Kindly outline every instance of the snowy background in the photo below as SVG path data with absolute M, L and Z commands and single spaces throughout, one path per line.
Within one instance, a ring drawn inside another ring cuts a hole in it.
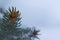
M 60 40 L 60 0 L 0 0 L 0 7 L 4 8 L 4 10 L 10 8 L 8 7 L 16 6 L 17 7 L 17 11 L 18 9 L 21 13 L 22 17 L 22 24 L 23 24 L 30 27 L 36 26 L 37 28 L 41 30 L 40 34 L 42 35 L 39 35 L 39 38 L 42 40 Z

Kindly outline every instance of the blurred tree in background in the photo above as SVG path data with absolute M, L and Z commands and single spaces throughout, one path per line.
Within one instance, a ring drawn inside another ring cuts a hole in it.
M 3 18 L 0 18 L 0 40 L 32 40 L 34 38 L 39 38 L 37 37 L 39 30 L 34 29 L 32 30 L 33 29 L 26 27 L 28 28 L 22 28 L 21 25 L 21 13 L 18 13 L 20 12 L 16 10 L 16 6 L 15 8 L 13 7 L 11 8 L 10 8 L 5 12 L 3 12 Z

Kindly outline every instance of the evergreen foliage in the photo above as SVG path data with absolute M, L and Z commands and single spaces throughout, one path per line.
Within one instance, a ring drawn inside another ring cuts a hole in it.
M 39 31 L 34 29 L 33 31 L 31 28 L 25 28 L 25 29 L 20 27 L 21 25 L 21 13 L 18 13 L 20 12 L 16 10 L 16 6 L 15 8 L 13 7 L 11 8 L 9 8 L 6 12 L 2 13 L 4 14 L 2 19 L 1 17 L 0 20 L 0 40 L 33 40 L 30 38 L 35 37 L 37 38 L 37 36 L 36 36 Z M 18 29 L 18 27 L 19 27 L 19 28 Z

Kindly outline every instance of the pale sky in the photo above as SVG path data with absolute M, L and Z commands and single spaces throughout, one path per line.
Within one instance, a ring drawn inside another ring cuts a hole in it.
M 17 11 L 18 9 L 21 13 L 22 17 L 22 24 L 30 27 L 31 26 L 35 26 L 39 28 L 40 28 L 42 36 L 41 34 L 40 39 L 43 40 L 60 40 L 59 36 L 60 38 L 60 26 L 59 28 L 60 24 L 60 0 L 9 0 L 11 1 L 7 0 L 9 1 L 3 0 L 2 1 L 0 0 L 0 4 L 1 2 L 0 6 L 6 9 L 10 8 L 8 7 L 11 6 L 9 7 L 16 6 L 17 7 Z

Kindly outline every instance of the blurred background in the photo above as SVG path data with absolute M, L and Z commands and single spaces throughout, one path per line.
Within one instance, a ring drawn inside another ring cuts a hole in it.
M 4 9 L 5 10 L 9 9 L 8 8 L 13 6 L 17 8 L 17 11 L 18 9 L 21 13 L 22 19 L 22 25 L 25 26 L 31 27 L 35 26 L 36 28 L 41 30 L 40 33 L 42 35 L 39 35 L 40 40 L 60 40 L 60 0 L 0 0 L 0 7 Z M 1 16 L 1 15 L 0 14 L 0 16 Z

